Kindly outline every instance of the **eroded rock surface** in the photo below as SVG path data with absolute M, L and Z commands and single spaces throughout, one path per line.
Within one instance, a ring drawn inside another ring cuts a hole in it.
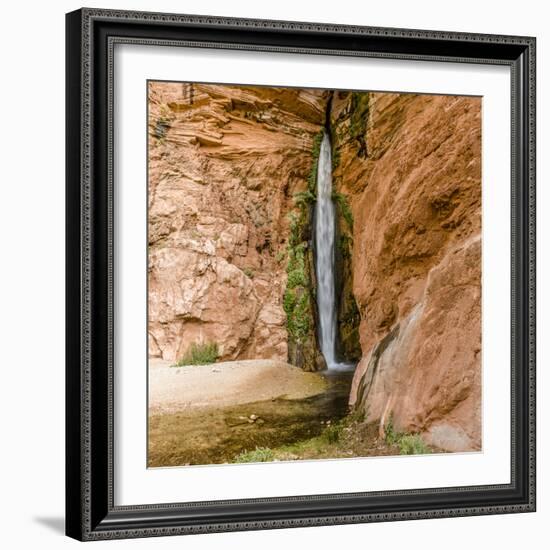
M 288 341 L 282 300 L 286 283 L 287 243 L 289 232 L 288 212 L 294 207 L 292 195 L 306 189 L 312 162 L 312 143 L 324 122 L 326 101 L 321 91 L 172 83 L 151 83 L 149 109 L 149 348 L 151 356 L 174 360 L 182 356 L 193 342 L 217 342 L 221 359 L 240 359 L 255 358 L 288 360 Z
M 312 315 L 308 273 L 312 273 L 310 228 L 315 140 L 324 125 L 328 104 L 333 144 L 334 183 L 339 215 L 337 270 L 344 282 L 339 305 L 341 351 L 359 359 L 349 402 L 368 413 L 368 421 L 379 420 L 382 431 L 391 419 L 396 430 L 421 433 L 429 444 L 452 451 L 481 449 L 481 102 L 480 98 L 386 93 L 358 93 L 153 82 L 150 89 L 149 134 L 149 355 L 171 361 L 183 356 L 192 342 L 217 342 L 221 360 L 260 359 L 288 360 L 306 369 L 322 368 L 310 332 L 306 345 L 297 345 L 288 327 L 300 334 L 305 331 L 303 312 Z M 289 293 L 287 266 L 295 280 Z
M 380 420 L 382 427 L 391 419 L 396 430 L 421 432 L 429 443 L 451 451 L 480 449 L 481 445 L 481 285 L 481 102 L 479 98 L 373 93 L 365 94 L 336 92 L 333 100 L 332 121 L 339 164 L 334 173 L 336 189 L 348 196 L 354 219 L 353 244 L 353 287 L 361 318 L 360 331 L 362 357 L 355 374 L 350 403 L 367 411 L 369 420 Z

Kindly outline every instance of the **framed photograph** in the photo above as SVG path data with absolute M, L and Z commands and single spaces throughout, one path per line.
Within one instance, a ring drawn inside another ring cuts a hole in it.
M 89 540 L 522 512 L 535 510 L 535 38 L 165 14 L 84 9 L 67 14 L 67 522 L 67 536 Z

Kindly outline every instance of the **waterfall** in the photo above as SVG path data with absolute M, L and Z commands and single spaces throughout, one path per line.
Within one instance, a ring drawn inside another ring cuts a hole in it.
M 335 207 L 332 197 L 332 169 L 331 146 L 328 133 L 324 132 L 320 148 L 317 172 L 317 197 L 315 211 L 315 264 L 317 284 L 316 294 L 319 319 L 319 343 L 328 368 L 331 369 L 339 366 L 335 359 L 336 353 L 336 329 L 337 325 L 336 314 L 335 279 L 335 253 L 334 242 L 336 230 L 335 221 Z

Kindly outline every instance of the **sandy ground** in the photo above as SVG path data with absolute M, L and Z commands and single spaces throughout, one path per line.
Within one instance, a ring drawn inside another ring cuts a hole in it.
M 305 398 L 322 393 L 327 385 L 324 377 L 316 373 L 305 372 L 284 362 L 273 360 L 254 360 L 223 362 L 209 365 L 195 366 L 171 367 L 172 362 L 156 359 L 149 359 L 149 414 L 160 414 L 236 405 L 279 398 L 294 399 Z

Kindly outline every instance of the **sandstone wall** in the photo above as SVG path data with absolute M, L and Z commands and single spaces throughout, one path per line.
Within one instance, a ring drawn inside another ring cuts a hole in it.
M 268 358 L 287 360 L 288 344 L 282 300 L 286 285 L 287 241 L 289 233 L 288 212 L 294 208 L 293 195 L 307 188 L 307 179 L 311 170 L 313 138 L 324 124 L 326 101 L 322 91 L 171 83 L 150 83 L 149 96 L 149 351 L 151 356 L 172 360 L 182 357 L 192 342 L 218 342 L 222 359 Z
M 149 355 L 171 360 L 181 357 L 192 342 L 218 342 L 222 359 L 270 358 L 293 361 L 304 368 L 319 368 L 311 323 L 302 314 L 312 315 L 311 285 L 310 212 L 315 199 L 312 184 L 315 145 L 329 104 L 334 161 L 334 184 L 340 218 L 337 257 L 344 290 L 339 303 L 341 351 L 360 356 L 349 401 L 383 426 L 391 419 L 397 430 L 421 432 L 427 441 L 447 450 L 476 450 L 481 448 L 481 284 L 481 99 L 474 98 L 382 93 L 358 93 L 172 83 L 151 83 L 149 93 Z
M 332 108 L 332 125 L 339 164 L 334 173 L 336 189 L 348 196 L 354 219 L 353 244 L 353 287 L 361 318 L 360 331 L 362 358 L 355 373 L 350 403 L 367 411 L 369 420 L 379 420 L 383 426 L 391 417 L 396 430 L 422 432 L 427 441 L 448 450 L 475 450 L 481 448 L 481 344 L 480 340 L 481 194 L 481 99 L 475 98 L 376 93 L 364 94 L 335 92 Z

